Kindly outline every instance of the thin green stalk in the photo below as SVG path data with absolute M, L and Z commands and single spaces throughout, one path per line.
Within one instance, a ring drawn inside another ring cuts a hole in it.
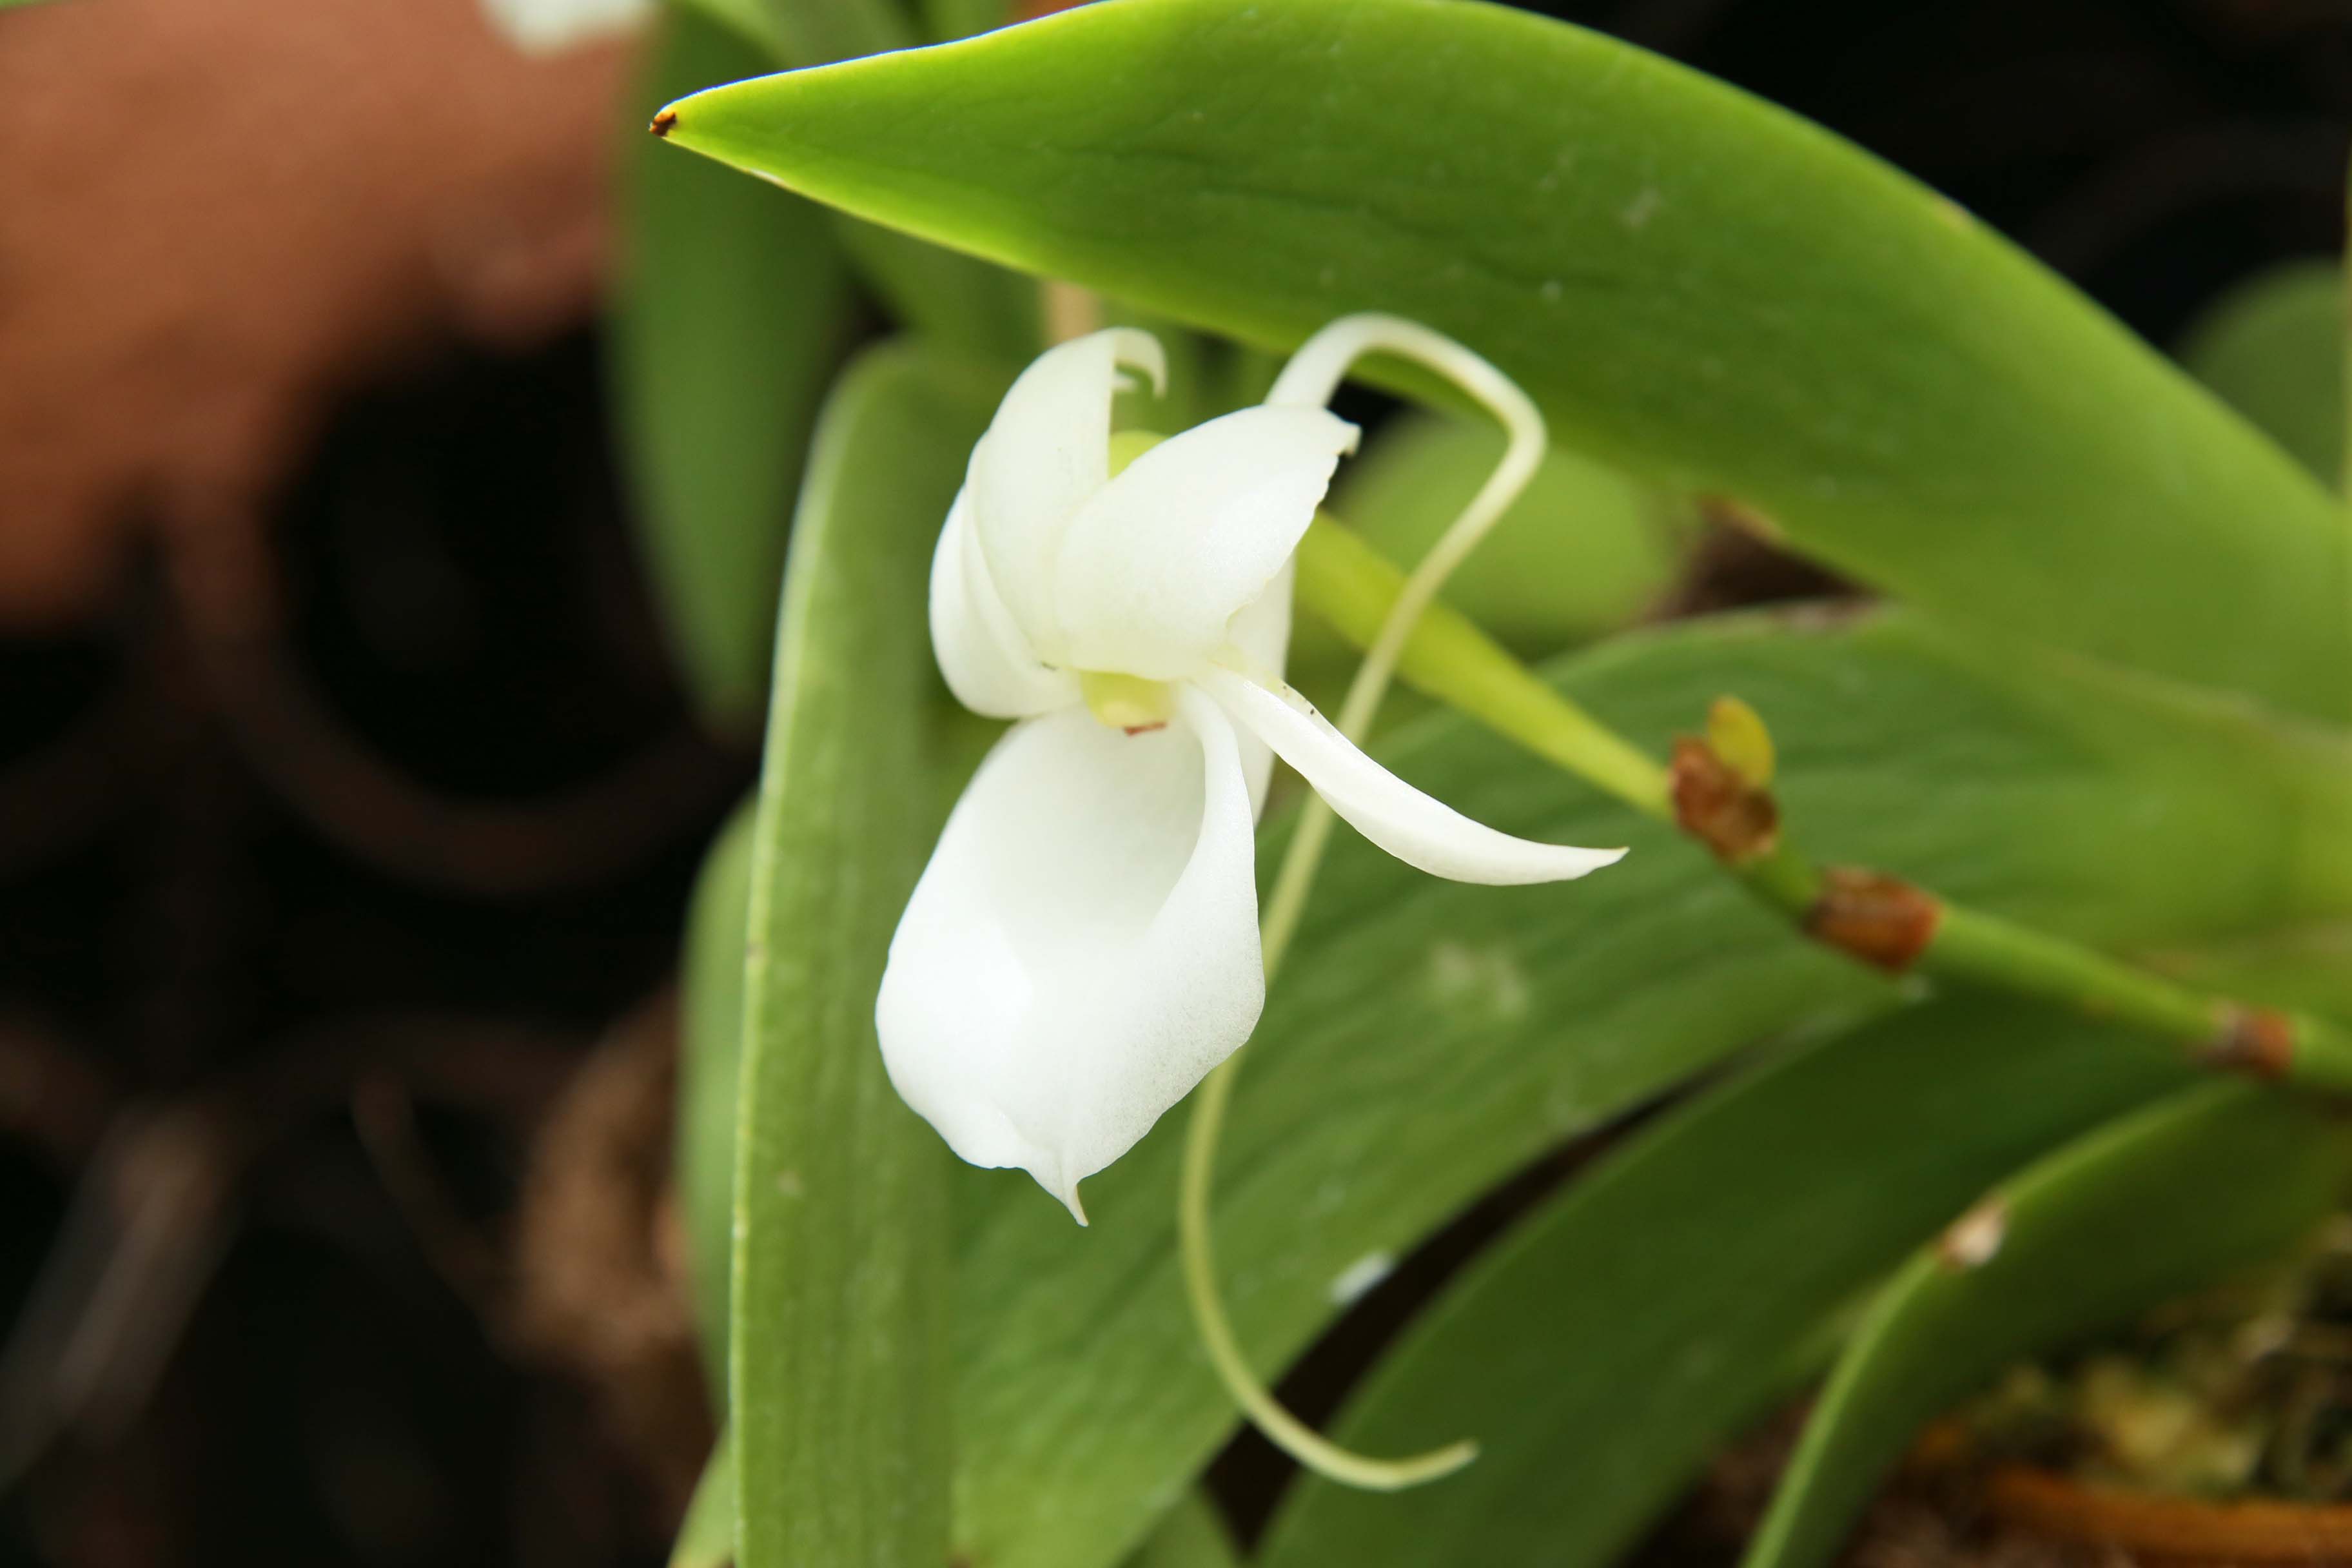
M 2173 984 L 2085 947 L 1888 879 L 1819 868 L 1780 832 L 1762 836 L 1751 851 L 1717 858 L 1749 891 L 1819 941 L 1865 962 L 2022 995 L 2126 1024 L 2188 1047 L 2198 1059 L 2337 1092 L 2352 1089 L 2352 1033 L 2316 1016 L 2252 1007 Z M 1458 613 L 1438 604 L 1426 610 L 1402 652 L 1396 669 L 1402 679 L 1652 817 L 1688 826 L 1676 809 L 1674 773 L 1557 691 Z M 1319 517 L 1298 552 L 1297 601 L 1361 647 L 1402 592 L 1404 575 L 1335 521 Z
M 1367 635 L 1364 657 L 1344 700 L 1337 728 L 1358 743 L 1367 735 L 1402 656 L 1446 580 L 1515 502 L 1543 460 L 1549 441 L 1542 416 L 1524 392 L 1481 357 L 1430 329 L 1400 318 L 1369 312 L 1339 319 L 1309 339 L 1278 374 L 1265 399 L 1268 405 L 1326 406 L 1349 366 L 1369 353 L 1388 352 L 1434 369 L 1487 407 L 1507 433 L 1506 453 L 1491 475 L 1409 576 L 1399 583 Z M 1181 1173 L 1178 1213 L 1183 1274 L 1195 1321 L 1215 1368 L 1234 1396 L 1265 1435 L 1303 1464 L 1334 1479 L 1368 1489 L 1401 1489 L 1448 1475 L 1476 1458 L 1476 1444 L 1463 1440 L 1402 1461 L 1373 1460 L 1332 1444 L 1286 1411 L 1246 1364 L 1218 1299 L 1209 1222 L 1214 1160 L 1239 1054 L 1214 1068 L 1197 1093 Z M 1333 826 L 1333 813 L 1320 796 L 1309 796 L 1277 876 L 1261 927 L 1262 960 L 1269 986 L 1297 928 Z
M 1360 1455 L 1330 1442 L 1284 1408 L 1259 1381 L 1240 1347 L 1215 1290 L 1215 1268 L 1209 1223 L 1213 1156 L 1233 1090 L 1237 1055 L 1215 1068 L 1194 1093 L 1180 1184 L 1179 1219 L 1182 1271 L 1198 1332 L 1218 1374 L 1248 1417 L 1271 1440 L 1307 1467 L 1332 1479 L 1369 1490 L 1400 1490 L 1449 1475 L 1475 1458 L 1476 1444 L 1465 1440 L 1404 1460 L 1381 1460 Z
M 1674 816 L 1666 772 L 1658 763 L 1562 696 L 1461 614 L 1440 602 L 1428 605 L 1399 651 L 1395 672 L 1410 685 L 1440 697 L 1647 816 L 1671 822 Z M 1370 646 L 1403 589 L 1404 577 L 1394 565 L 1326 513 L 1310 527 L 1297 555 L 1297 602 L 1323 618 L 1358 648 Z
M 1476 1458 L 1475 1443 L 1459 1442 L 1413 1458 L 1391 1461 L 1370 1458 L 1335 1445 L 1292 1415 L 1265 1388 L 1244 1355 L 1218 1297 L 1210 1220 L 1214 1160 L 1240 1060 L 1238 1053 L 1215 1068 L 1194 1093 L 1180 1179 L 1178 1214 L 1182 1272 L 1197 1330 L 1220 1379 L 1255 1426 L 1293 1458 L 1326 1477 L 1369 1490 L 1399 1490 L 1448 1475 Z M 1260 928 L 1264 971 L 1270 989 L 1298 926 L 1319 859 L 1333 826 L 1333 815 L 1316 799 L 1303 815 L 1276 876 Z

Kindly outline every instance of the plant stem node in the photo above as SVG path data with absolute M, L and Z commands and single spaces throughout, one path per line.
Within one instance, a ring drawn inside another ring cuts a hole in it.
M 1753 784 L 1707 742 L 1685 736 L 1675 739 L 1669 771 L 1669 786 L 1677 825 L 1687 834 L 1704 843 L 1721 861 L 1737 868 L 1769 856 L 1779 842 L 1779 807 L 1769 792 Z
M 2295 1029 L 2290 1018 L 2272 1009 L 2225 1003 L 2221 1009 L 2214 1037 L 2198 1054 L 2198 1060 L 2206 1065 L 2242 1072 L 2265 1080 L 2284 1077 L 2294 1062 Z
M 1941 921 L 1942 906 L 1933 896 L 1903 879 L 1864 868 L 1835 866 L 1825 869 L 1821 891 L 1803 920 L 1808 935 L 1858 960 L 1893 973 L 1906 973 L 1933 942 Z

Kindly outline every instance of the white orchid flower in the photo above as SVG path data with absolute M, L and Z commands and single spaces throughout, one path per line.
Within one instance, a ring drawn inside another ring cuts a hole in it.
M 1276 753 L 1365 837 L 1416 868 L 1460 881 L 1517 885 L 1580 878 L 1623 853 L 1527 842 L 1479 825 L 1402 781 L 1360 750 L 1284 682 L 1293 553 L 1359 429 L 1324 409 L 1342 367 L 1322 339 L 1304 348 L 1267 404 L 1219 417 L 1150 448 L 1113 477 L 1110 419 L 1122 366 L 1164 383 L 1161 347 L 1145 331 L 1113 328 L 1050 349 L 1018 378 L 975 450 L 933 557 L 929 615 L 938 663 L 955 696 L 977 713 L 1019 721 L 991 751 L 954 809 L 894 935 L 876 1010 L 879 1041 L 895 1088 L 971 1164 L 1024 1167 L 1084 1225 L 1077 1184 L 1117 1159 L 1252 1033 L 1264 1002 L 1253 833 Z

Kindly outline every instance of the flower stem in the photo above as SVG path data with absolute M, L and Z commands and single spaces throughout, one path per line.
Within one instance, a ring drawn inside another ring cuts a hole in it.
M 1231 1395 L 1265 1436 L 1307 1468 L 1337 1481 L 1370 1490 L 1400 1490 L 1453 1473 L 1476 1458 L 1476 1444 L 1465 1440 L 1406 1459 L 1384 1460 L 1360 1455 L 1328 1441 L 1283 1407 L 1255 1374 L 1239 1347 L 1216 1291 L 1214 1261 L 1209 1228 L 1210 1188 L 1215 1150 L 1233 1089 L 1236 1056 L 1214 1069 L 1194 1093 L 1180 1187 L 1179 1214 L 1182 1269 L 1196 1326 L 1214 1367 Z
M 1396 670 L 1407 683 L 1456 706 L 1542 756 L 1654 818 L 1673 820 L 1666 772 L 1658 763 L 1558 692 L 1458 612 L 1440 603 L 1428 606 L 1398 652 Z M 1402 591 L 1405 579 L 1395 566 L 1329 516 L 1320 514 L 1307 534 L 1297 555 L 1297 599 L 1359 648 L 1370 645 Z
M 1409 577 L 1398 581 L 1364 635 L 1365 656 L 1344 700 L 1336 726 L 1351 740 L 1361 742 L 1420 623 L 1446 580 L 1517 498 L 1542 461 L 1549 441 L 1541 414 L 1517 385 L 1468 349 L 1417 323 L 1383 314 L 1343 317 L 1312 337 L 1280 373 L 1266 398 L 1268 405 L 1319 406 L 1328 402 L 1349 367 L 1366 353 L 1384 351 L 1419 361 L 1449 378 L 1493 412 L 1507 436 L 1506 452 L 1493 473 Z M 1212 1071 L 1196 1092 L 1181 1173 L 1178 1214 L 1182 1267 L 1197 1327 L 1221 1380 L 1262 1432 L 1302 1464 L 1333 1479 L 1370 1490 L 1401 1489 L 1451 1474 L 1476 1458 L 1476 1444 L 1465 1439 L 1401 1461 L 1371 1459 L 1333 1445 L 1283 1408 L 1250 1369 L 1231 1330 L 1216 1289 L 1209 1220 L 1214 1159 L 1239 1058 L 1238 1052 Z M 1319 796 L 1309 795 L 1276 877 L 1261 925 L 1263 963 L 1269 987 L 1296 931 L 1333 826 L 1333 813 Z
M 2316 1016 L 2254 1007 L 2184 987 L 2059 937 L 1946 900 L 1888 876 L 1813 864 L 1780 829 L 1771 798 L 1759 790 L 1742 802 L 1739 784 L 1702 742 L 1685 742 L 1671 770 L 1615 733 L 1527 668 L 1460 614 L 1438 604 L 1424 612 L 1399 656 L 1398 673 L 1407 681 L 1650 816 L 1674 823 L 1712 847 L 1718 861 L 1754 895 L 1814 940 L 1885 970 L 1910 972 L 2031 997 L 2182 1044 L 2200 1064 L 2242 1069 L 2330 1091 L 2352 1090 L 2352 1033 Z M 1297 599 L 1349 640 L 1364 647 L 1405 589 L 1404 574 L 1334 520 L 1319 517 L 1297 553 Z M 1727 801 L 1761 810 L 1707 812 Z

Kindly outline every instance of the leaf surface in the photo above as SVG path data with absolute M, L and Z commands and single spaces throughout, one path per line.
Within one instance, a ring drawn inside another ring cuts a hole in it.
M 1401 1256 L 1468 1202 L 1535 1158 L 1761 1041 L 1828 1033 L 1899 1004 L 1899 989 L 1809 945 L 1755 906 L 1694 847 L 1449 715 L 1402 728 L 1380 753 L 1405 776 L 1479 820 L 1538 839 L 1633 847 L 1626 861 L 1574 885 L 1519 889 L 1465 888 L 1428 879 L 1341 835 L 1244 1067 L 1219 1171 L 1216 1229 L 1226 1292 L 1242 1341 L 1262 1370 L 1275 1373 L 1334 1316 L 1333 1285 L 1368 1258 Z M 2352 905 L 2352 775 L 2342 750 L 2219 704 L 2053 658 L 1996 662 L 1899 613 L 1830 621 L 1801 614 L 1728 618 L 1616 641 L 1554 668 L 1570 694 L 1648 746 L 1697 726 L 1714 696 L 1738 693 L 1772 724 L 1789 814 L 1823 858 L 1875 864 L 2081 939 L 2123 950 L 2242 931 Z M 1093 1228 L 1081 1234 L 1021 1175 L 959 1170 L 958 1415 L 967 1441 L 958 1464 L 957 1549 L 975 1561 L 1062 1568 L 1114 1563 L 1173 1500 L 1234 1425 L 1233 1413 L 1195 1343 L 1174 1264 L 1172 1211 L 1181 1113 L 1087 1186 Z M 1261 846 L 1262 868 L 1279 853 L 1279 824 Z
M 929 557 L 970 452 L 1003 391 L 1002 380 L 901 346 L 869 353 L 845 377 L 826 405 L 797 513 L 785 580 L 771 716 L 751 855 L 750 936 L 737 1157 L 730 1401 L 739 1460 L 739 1531 L 742 1568 L 818 1563 L 885 1568 L 945 1561 L 949 1527 L 947 1151 L 890 1089 L 875 1039 L 874 1002 L 888 943 L 935 824 L 928 734 L 934 681 L 925 630 Z
M 1376 1560 L 1392 1565 L 1523 1562 L 1590 1568 L 1613 1561 L 1685 1490 L 1716 1448 L 1820 1368 L 1843 1310 L 1986 1188 L 2056 1143 L 2192 1079 L 2189 1069 L 2124 1034 L 2003 999 L 1957 996 L 1904 1011 L 1743 1073 L 1629 1139 L 1476 1261 L 1378 1366 L 1348 1407 L 1338 1434 L 1349 1445 L 1383 1452 L 1456 1429 L 1479 1438 L 1480 1461 L 1447 1484 L 1381 1498 L 1305 1479 L 1274 1529 L 1264 1560 L 1274 1568 L 1310 1568 Z
M 1817 127 L 1697 73 L 1610 38 L 1498 5 L 1426 0 L 1121 0 L 963 41 L 717 89 L 678 104 L 677 141 L 877 222 L 1273 347 L 1350 310 L 1393 310 L 1454 335 L 1491 358 L 1538 398 L 1562 442 L 1675 490 L 1735 497 L 1801 550 L 1921 605 L 1973 623 L 2339 720 L 2352 713 L 2351 549 L 2328 497 L 2283 453 L 2098 309 L 1962 209 Z
M 1923 1424 L 2018 1357 L 2051 1348 L 2280 1252 L 2340 1203 L 2352 1164 L 2352 1134 L 2323 1107 L 2249 1083 L 2202 1084 L 2088 1134 L 2004 1184 L 1942 1240 L 1919 1251 L 1877 1298 L 1832 1374 L 1745 1559 L 1746 1568 L 1807 1568 L 1831 1561 L 1850 1524 Z M 1997 1248 L 1981 1264 L 1971 1261 L 1983 1247 Z

